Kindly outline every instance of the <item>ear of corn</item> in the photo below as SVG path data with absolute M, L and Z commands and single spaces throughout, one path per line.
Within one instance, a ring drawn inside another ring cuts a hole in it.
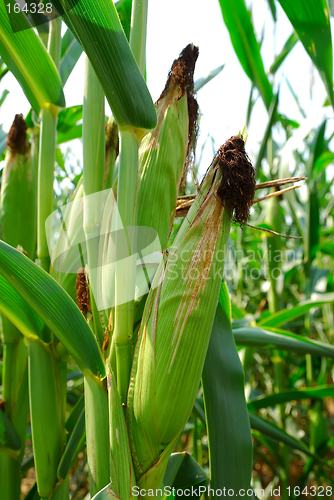
M 197 198 L 191 208 L 176 238 L 167 260 L 164 281 L 156 290 L 151 290 L 146 305 L 136 349 L 128 398 L 128 417 L 131 449 L 138 476 L 145 474 L 158 458 L 160 454 L 178 435 L 189 417 L 198 389 L 217 304 L 224 265 L 224 253 L 229 234 L 231 217 L 240 219 L 247 216 L 255 185 L 253 168 L 245 156 L 243 139 L 234 136 L 222 147 L 207 174 Z M 226 186 L 234 186 L 233 191 L 226 190 Z
M 31 259 L 34 257 L 36 241 L 36 198 L 37 194 L 36 173 L 31 160 L 30 151 L 30 146 L 27 140 L 26 131 L 27 127 L 22 115 L 16 115 L 13 123 L 8 135 L 6 156 L 1 185 L 0 206 L 0 214 L 3 240 L 12 246 L 16 247 L 20 245 Z
M 182 176 L 185 172 L 187 154 L 191 155 L 191 146 L 197 118 L 197 104 L 193 96 L 193 74 L 198 54 L 198 48 L 190 44 L 182 51 L 179 58 L 175 60 L 169 73 L 165 88 L 156 104 L 158 123 L 157 127 L 144 138 L 139 152 L 140 166 L 140 181 L 137 206 L 137 225 L 152 227 L 157 231 L 162 249 L 166 248 L 168 236 L 174 219 L 177 196 Z M 194 102 L 196 109 L 194 114 Z
M 14 483 L 20 475 L 20 463 L 24 454 L 29 407 L 28 396 L 28 358 L 26 345 L 18 330 L 23 330 L 37 338 L 41 322 L 34 317 L 31 310 L 5 279 L 1 275 L 0 280 L 1 293 L 0 298 L 1 324 L 4 357 L 3 362 L 3 388 L 2 397 L 6 405 L 6 414 L 17 433 L 22 444 L 13 457 L 2 455 L 2 464 L 8 473 L 7 483 Z M 35 167 L 31 159 L 30 148 L 26 133 L 27 125 L 22 115 L 16 115 L 8 135 L 4 170 L 2 178 L 0 198 L 0 214 L 3 239 L 15 247 L 20 246 L 32 259 L 35 255 L 36 237 L 36 197 L 37 191 Z M 2 482 L 0 482 L 0 496 L 6 498 Z M 12 490 L 14 500 L 19 497 Z
M 105 164 L 104 185 L 104 189 L 111 189 L 113 184 L 115 169 L 115 165 L 119 150 L 118 128 L 115 120 L 113 116 L 111 116 L 108 121 L 106 125 L 106 147 Z

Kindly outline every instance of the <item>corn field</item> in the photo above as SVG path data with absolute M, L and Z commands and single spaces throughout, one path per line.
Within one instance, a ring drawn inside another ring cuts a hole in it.
M 222 136 L 209 165 L 204 165 L 197 151 L 202 116 L 196 97 L 223 70 L 223 64 L 204 78 L 193 79 L 201 48 L 191 41 L 172 61 L 158 100 L 154 103 L 146 82 L 146 46 L 149 0 L 53 0 L 41 3 L 0 1 L 0 83 L 10 71 L 20 85 L 32 108 L 27 115 L 14 113 L 10 130 L 0 132 L 0 500 L 105 500 L 236 497 L 293 499 L 319 497 L 334 498 L 334 239 L 333 58 L 330 15 L 334 15 L 334 0 L 264 0 L 275 27 L 279 8 L 288 18 L 291 31 L 267 69 L 262 56 L 264 37 L 257 34 L 249 2 L 242 0 L 218 0 L 222 28 L 228 31 L 235 56 L 252 85 L 244 121 L 231 137 Z M 300 121 L 281 111 L 280 71 L 298 43 L 304 50 L 327 96 L 319 109 L 320 126 L 305 111 L 298 94 L 309 82 L 299 81 L 300 89 L 290 88 L 290 96 L 299 109 Z M 84 96 L 78 96 L 78 106 L 66 106 L 64 87 L 83 52 L 85 59 Z M 247 153 L 247 139 L 256 100 L 266 109 L 266 129 L 255 154 Z M 71 165 L 65 150 L 75 138 L 81 140 L 83 161 L 78 173 Z M 10 89 L 0 95 L 1 108 Z

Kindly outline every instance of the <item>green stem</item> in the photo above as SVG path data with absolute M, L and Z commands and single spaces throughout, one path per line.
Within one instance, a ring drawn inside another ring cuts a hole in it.
M 138 147 L 138 140 L 130 130 L 120 130 L 120 156 L 117 203 L 120 216 L 117 221 L 116 251 L 115 296 L 115 322 L 114 339 L 116 347 L 117 379 L 117 384 L 122 402 L 126 404 L 132 362 L 131 355 L 131 342 L 134 314 L 134 300 L 136 264 L 135 255 L 130 259 L 135 247 L 134 232 L 127 229 L 135 224 L 135 212 L 137 193 Z M 124 248 L 124 239 L 120 236 L 124 227 L 127 248 Z M 124 266 L 124 254 L 128 257 Z
M 131 29 L 130 36 L 130 46 L 139 68 L 143 76 L 145 75 L 146 61 L 146 45 L 147 23 L 148 4 L 148 0 L 133 0 L 132 5 Z
M 1 450 L 0 448 L 0 496 L 1 500 L 20 500 L 20 485 L 21 479 L 20 462 L 16 459 L 7 453 L 5 449 Z
M 110 482 L 110 466 L 109 461 L 110 457 L 109 436 L 108 403 L 107 391 L 102 382 L 90 375 L 86 375 L 84 379 L 85 409 L 86 429 L 87 450 L 90 490 L 91 498 Z
M 53 211 L 54 197 L 53 189 L 56 140 L 56 129 L 58 114 L 58 109 L 49 107 L 49 109 L 42 109 L 41 114 L 41 126 L 38 175 L 38 200 L 37 217 L 38 221 L 37 234 L 37 254 L 39 261 L 41 267 L 48 272 L 50 268 L 50 259 L 47 242 L 47 237 L 45 227 L 45 222 L 47 218 Z M 50 29 L 48 47 L 48 51 L 58 68 L 59 65 L 61 40 L 61 21 L 59 18 L 50 22 Z
M 31 424 L 34 453 L 35 466 L 38 490 L 40 497 L 49 497 L 57 482 L 57 470 L 63 450 L 63 430 L 61 414 L 61 406 L 59 390 L 60 384 L 58 367 L 54 354 L 50 348 L 38 340 L 28 339 L 29 366 L 29 395 L 31 415 Z
M 102 195 L 90 196 L 95 193 L 102 192 L 103 187 L 105 164 L 105 96 L 102 87 L 88 58 L 86 58 L 84 98 L 83 107 L 83 167 L 84 203 L 84 229 L 86 237 L 88 262 L 90 286 L 90 296 L 93 315 L 94 329 L 100 346 L 102 346 L 104 335 L 94 294 L 97 292 L 97 268 L 100 230 L 103 211 L 103 199 Z

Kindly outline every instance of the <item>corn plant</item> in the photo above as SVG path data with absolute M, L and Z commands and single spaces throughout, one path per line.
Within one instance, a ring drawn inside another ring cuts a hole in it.
M 219 0 L 223 18 L 238 59 L 253 85 L 247 116 L 252 114 L 253 94 L 257 91 L 268 111 L 268 123 L 254 167 L 247 154 L 246 128 L 222 143 L 197 187 L 189 182 L 189 171 L 196 171 L 195 152 L 200 120 L 196 92 L 223 68 L 218 68 L 205 80 L 193 82 L 199 48 L 190 42 L 172 64 L 159 100 L 154 104 L 145 81 L 148 0 L 50 1 L 40 15 L 11 1 L 0 4 L 0 78 L 10 70 L 20 84 L 32 107 L 27 116 L 16 115 L 7 137 L 1 181 L 0 300 L 2 343 L 2 392 L 0 402 L 0 499 L 21 499 L 21 479 L 33 466 L 36 481 L 25 499 L 60 500 L 80 497 L 77 486 L 81 456 L 89 479 L 89 498 L 126 500 L 136 496 L 173 497 L 183 494 L 214 496 L 212 492 L 229 491 L 228 496 L 266 497 L 278 485 L 281 498 L 298 497 L 298 491 L 310 492 L 308 481 L 320 470 L 317 486 L 329 495 L 333 441 L 324 411 L 327 397 L 334 395 L 329 361 L 333 356 L 333 284 L 331 279 L 333 247 L 332 238 L 332 204 L 323 200 L 331 190 L 324 171 L 333 159 L 324 121 L 317 130 L 292 121 L 278 112 L 279 97 L 266 73 L 250 15 L 244 1 Z M 327 105 L 333 105 L 332 49 L 328 2 L 279 1 L 295 30 L 271 67 L 272 77 L 299 38 L 319 72 L 328 96 Z M 54 184 L 66 170 L 60 145 L 73 138 L 82 138 L 83 167 L 68 198 L 64 192 L 55 199 Z M 240 276 L 234 282 L 224 278 L 224 269 L 232 263 L 239 271 L 244 264 L 237 257 L 238 250 L 258 248 L 270 272 L 270 279 L 260 275 L 265 291 Z M 86 58 L 83 105 L 66 109 L 63 87 L 83 50 Z M 271 256 L 276 251 L 286 255 L 291 248 L 302 258 L 292 263 L 281 285 L 272 273 L 290 263 L 287 257 L 277 265 Z M 304 206 L 291 184 L 308 178 L 308 194 Z M 270 481 L 251 476 L 254 465 L 270 464 Z M 273 135 L 277 123 L 285 127 L 286 144 L 278 151 Z M 290 465 L 298 452 L 303 464 L 297 479 L 290 476 Z M 291 429 L 301 428 L 300 418 L 307 418 L 306 438 L 300 439 Z M 327 276 L 326 293 L 314 296 L 319 279 Z M 294 156 L 302 166 L 290 173 L 289 162 Z M 295 402 L 311 398 L 312 404 L 299 407 Z M 304 145 L 304 151 L 297 150 L 296 135 Z M 106 118 L 105 99 L 113 112 Z M 274 18 L 277 3 L 269 1 Z M 298 234 L 294 234 L 288 216 L 296 225 Z M 259 189 L 268 190 L 255 200 Z M 265 175 L 264 158 L 270 167 Z M 62 23 L 68 27 L 62 37 Z M 250 225 L 250 215 L 258 220 Z

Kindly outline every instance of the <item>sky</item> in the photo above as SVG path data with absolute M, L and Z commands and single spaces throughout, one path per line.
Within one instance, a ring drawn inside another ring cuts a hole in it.
M 199 56 L 195 72 L 195 79 L 205 76 L 216 67 L 225 64 L 223 71 L 213 80 L 197 93 L 201 112 L 200 129 L 197 151 L 197 158 L 202 157 L 200 172 L 204 173 L 212 160 L 213 152 L 231 136 L 242 130 L 246 120 L 246 113 L 251 85 L 236 56 L 222 18 L 218 0 L 149 0 L 147 43 L 147 85 L 155 102 L 163 89 L 169 69 L 173 61 L 188 43 L 193 43 L 199 47 Z M 300 42 L 288 57 L 275 77 L 274 92 L 280 82 L 280 113 L 286 113 L 290 118 L 300 121 L 301 115 L 285 81 L 287 75 L 307 114 L 313 112 L 320 107 L 326 97 L 324 86 Z M 252 5 L 252 11 L 256 32 L 259 37 L 264 28 L 264 39 L 262 54 L 266 70 L 268 70 L 275 56 L 280 50 L 291 33 L 291 25 L 277 2 L 278 20 L 276 31 L 269 9 L 267 0 L 258 0 L 251 2 L 247 0 L 247 6 Z M 0 122 L 7 131 L 16 113 L 26 114 L 29 110 L 30 106 L 15 78 L 9 73 L 0 83 L 0 94 L 5 88 L 10 89 L 10 93 L 0 110 Z M 248 138 L 246 148 L 251 158 L 255 159 L 268 119 L 267 111 L 259 97 L 254 109 L 248 131 Z M 82 104 L 84 77 L 84 56 L 82 56 L 64 88 L 67 106 Z M 71 146 L 76 156 L 81 160 L 81 145 L 78 140 Z

